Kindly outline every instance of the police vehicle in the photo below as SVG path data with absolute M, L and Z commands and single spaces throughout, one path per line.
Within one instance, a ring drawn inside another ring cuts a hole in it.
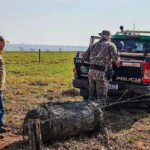
M 120 68 L 114 65 L 113 66 L 114 73 L 112 77 L 112 78 L 109 82 L 109 95 L 113 96 L 114 95 L 123 95 L 129 97 L 139 96 L 140 97 L 146 97 L 150 96 L 150 31 L 140 31 L 124 30 L 122 25 L 121 28 L 120 26 L 121 31 L 112 36 L 112 42 L 114 42 L 120 54 L 121 62 Z M 80 89 L 80 95 L 86 99 L 89 97 L 88 73 L 89 67 L 89 62 L 84 61 L 83 63 L 82 56 L 84 52 L 77 52 L 74 58 L 74 66 L 75 66 L 73 70 L 74 74 L 73 86 Z M 90 43 L 90 45 L 95 43 L 96 41 L 100 39 L 100 37 L 98 36 L 91 36 Z

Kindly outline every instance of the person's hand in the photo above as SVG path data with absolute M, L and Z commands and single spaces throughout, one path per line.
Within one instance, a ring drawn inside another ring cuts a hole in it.
M 120 67 L 121 65 L 120 59 L 119 61 L 118 59 L 115 63 L 117 67 Z

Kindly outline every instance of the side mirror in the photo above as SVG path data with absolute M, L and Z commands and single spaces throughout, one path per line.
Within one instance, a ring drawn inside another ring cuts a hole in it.
M 89 46 L 93 44 L 94 42 L 94 36 L 91 36 Z
M 95 40 L 100 40 L 101 37 L 99 36 L 91 36 L 89 46 L 93 45 L 95 42 Z

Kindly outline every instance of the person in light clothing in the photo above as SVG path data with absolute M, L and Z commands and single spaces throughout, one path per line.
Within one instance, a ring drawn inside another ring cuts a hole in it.
M 6 132 L 6 128 L 4 126 L 4 121 L 3 123 L 4 117 L 4 107 L 3 102 L 4 104 L 3 97 L 3 92 L 5 88 L 5 79 L 6 75 L 4 62 L 2 54 L 3 52 L 3 50 L 5 46 L 5 41 L 3 37 L 1 35 L 0 37 L 0 134 Z

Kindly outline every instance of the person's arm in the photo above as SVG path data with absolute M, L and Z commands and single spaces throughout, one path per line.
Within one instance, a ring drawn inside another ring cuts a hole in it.
M 120 66 L 120 58 L 119 53 L 116 47 L 113 43 L 111 43 L 109 49 L 110 49 L 110 53 L 112 61 L 118 66 Z
M 1 91 L 5 89 L 5 79 L 6 75 L 4 63 L 4 60 L 0 58 L 0 89 Z

